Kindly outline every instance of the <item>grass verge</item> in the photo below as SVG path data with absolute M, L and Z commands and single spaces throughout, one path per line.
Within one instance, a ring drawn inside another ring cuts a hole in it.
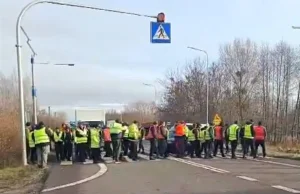
M 290 149 L 285 149 L 280 146 L 276 146 L 268 145 L 267 148 L 267 155 L 271 157 L 280 158 L 296 160 L 299 160 L 300 162 L 300 152 L 299 154 L 298 150 Z
M 0 169 L 0 193 L 7 194 L 11 194 L 15 193 L 22 194 L 28 194 L 39 193 L 46 179 L 48 174 L 48 170 L 44 169 L 40 169 L 34 166 L 28 166 L 24 167 L 8 168 Z

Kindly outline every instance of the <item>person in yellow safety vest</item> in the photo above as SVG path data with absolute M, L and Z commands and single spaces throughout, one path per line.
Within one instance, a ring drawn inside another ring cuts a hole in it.
M 85 129 L 83 125 L 79 125 L 78 129 L 77 127 L 75 134 L 76 133 L 77 148 L 79 153 L 78 160 L 79 158 L 79 162 L 85 162 L 86 160 L 86 145 L 88 140 L 87 136 L 87 132 L 86 127 Z
M 128 124 L 124 122 L 122 125 L 122 145 L 123 155 L 126 156 L 128 155 L 128 151 L 130 147 L 130 142 L 128 138 L 129 132 Z
M 25 125 L 25 129 L 26 143 L 26 156 L 28 159 L 30 154 L 29 139 L 29 135 L 31 127 L 31 123 L 29 122 L 28 121 Z
M 133 122 L 129 127 L 128 138 L 130 142 L 130 158 L 134 161 L 138 160 L 137 159 L 137 146 L 139 138 L 139 134 L 138 125 L 137 127 L 138 122 L 137 121 L 133 121 Z
M 139 128 L 139 146 L 138 153 L 140 153 L 145 154 L 143 142 L 145 138 L 145 130 L 141 125 Z
M 254 137 L 254 130 L 253 125 L 251 121 L 247 121 L 245 126 L 243 130 L 244 131 L 241 131 L 242 136 L 244 140 L 243 145 L 243 158 L 246 158 L 247 151 L 250 145 L 251 153 L 251 157 L 252 155 L 255 159 L 254 141 L 253 143 Z
M 46 168 L 47 166 L 48 159 L 48 155 L 50 151 L 50 137 L 52 136 L 52 132 L 48 129 L 46 129 L 43 122 L 39 122 L 38 126 L 37 126 L 32 134 L 32 138 L 35 143 L 36 151 L 37 155 L 37 159 L 38 167 L 41 168 Z
M 198 135 L 197 124 L 195 123 L 194 122 L 193 127 L 190 131 L 189 129 L 188 136 L 188 140 L 189 144 L 188 149 L 189 147 L 188 152 L 191 158 L 194 158 L 194 156 L 197 146 L 196 144 L 198 139 Z
M 113 160 L 114 160 L 116 164 L 120 163 L 120 158 L 121 144 L 122 132 L 123 128 L 121 122 L 120 123 L 119 119 L 116 119 L 114 123 L 110 129 L 111 139 L 112 139 L 113 155 Z
M 202 153 L 204 150 L 204 154 L 205 156 L 207 155 L 207 151 L 205 139 L 206 133 L 206 126 L 199 129 L 199 135 L 200 147 L 199 154 L 199 158 L 202 158 Z
M 90 143 L 91 153 L 91 157 L 93 161 L 94 164 L 99 163 L 99 162 L 101 158 L 100 144 L 101 140 L 101 130 L 99 129 L 97 124 L 91 124 L 90 127 L 91 127 L 89 131 L 88 132 L 88 142 Z
M 209 124 L 208 123 L 205 129 L 205 135 L 204 140 L 205 140 L 204 149 L 203 147 L 205 153 L 205 157 L 204 157 L 205 159 L 212 158 L 211 151 L 212 137 L 211 128 Z
M 64 158 L 63 154 L 64 152 L 63 135 L 63 131 L 57 127 L 54 133 L 53 134 L 54 141 L 55 145 L 55 149 L 56 157 L 57 162 L 59 162 L 63 160 Z
M 231 157 L 232 159 L 236 159 L 236 155 L 235 154 L 238 143 L 239 135 L 239 126 L 236 124 L 239 122 L 235 121 L 232 125 L 229 126 L 227 133 L 229 142 L 230 142 L 231 148 Z
M 35 143 L 33 139 L 34 127 L 33 125 L 30 129 L 30 131 L 28 137 L 28 142 L 30 150 L 30 160 L 31 164 L 35 164 L 36 160 L 36 152 Z

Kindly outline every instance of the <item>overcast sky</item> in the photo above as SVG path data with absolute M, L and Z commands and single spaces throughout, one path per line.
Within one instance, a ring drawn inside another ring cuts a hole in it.
M 273 44 L 280 40 L 284 40 L 296 46 L 300 41 L 300 31 L 292 30 L 290 26 L 300 24 L 300 0 L 189 0 L 185 1 L 173 0 L 153 0 L 149 1 L 133 0 L 76 0 L 67 2 L 72 2 L 105 8 L 136 12 L 144 14 L 155 15 L 161 11 L 165 12 L 167 22 L 172 22 L 172 44 L 150 44 L 150 23 L 151 19 L 90 10 L 43 4 L 32 8 L 25 16 L 22 25 L 32 39 L 31 43 L 38 54 L 35 62 L 68 63 L 76 63 L 75 67 L 66 67 L 50 65 L 36 65 L 36 81 L 39 103 L 44 106 L 96 106 L 103 103 L 126 103 L 138 100 L 152 101 L 154 97 L 154 88 L 142 86 L 142 82 L 155 84 L 159 88 L 157 78 L 162 78 L 168 69 L 183 65 L 187 60 L 191 60 L 201 54 L 188 50 L 185 46 L 194 46 L 208 51 L 211 61 L 217 60 L 219 44 L 231 41 L 236 37 L 243 38 L 248 37 L 257 42 L 267 42 Z M 18 13 L 31 0 L 0 0 L 0 71 L 10 75 L 16 69 L 15 38 L 15 24 Z M 23 70 L 26 75 L 30 75 L 30 68 L 29 61 L 31 53 L 26 44 L 24 35 L 23 37 Z

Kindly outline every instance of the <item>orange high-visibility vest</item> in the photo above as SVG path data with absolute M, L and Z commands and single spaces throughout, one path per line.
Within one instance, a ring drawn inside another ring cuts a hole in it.
M 105 128 L 107 129 L 104 129 L 103 133 L 104 141 L 107 142 L 111 141 L 111 137 L 109 128 Z
M 185 126 L 182 124 L 178 124 L 175 129 L 175 136 L 184 136 L 185 134 Z

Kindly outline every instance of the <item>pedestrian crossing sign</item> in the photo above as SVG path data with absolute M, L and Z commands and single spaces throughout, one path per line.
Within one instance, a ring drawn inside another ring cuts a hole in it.
M 217 113 L 214 117 L 213 124 L 216 125 L 220 125 L 222 121 L 222 120 L 218 114 Z
M 151 22 L 151 34 L 150 32 L 151 39 L 151 43 L 171 43 L 171 24 L 169 23 Z

